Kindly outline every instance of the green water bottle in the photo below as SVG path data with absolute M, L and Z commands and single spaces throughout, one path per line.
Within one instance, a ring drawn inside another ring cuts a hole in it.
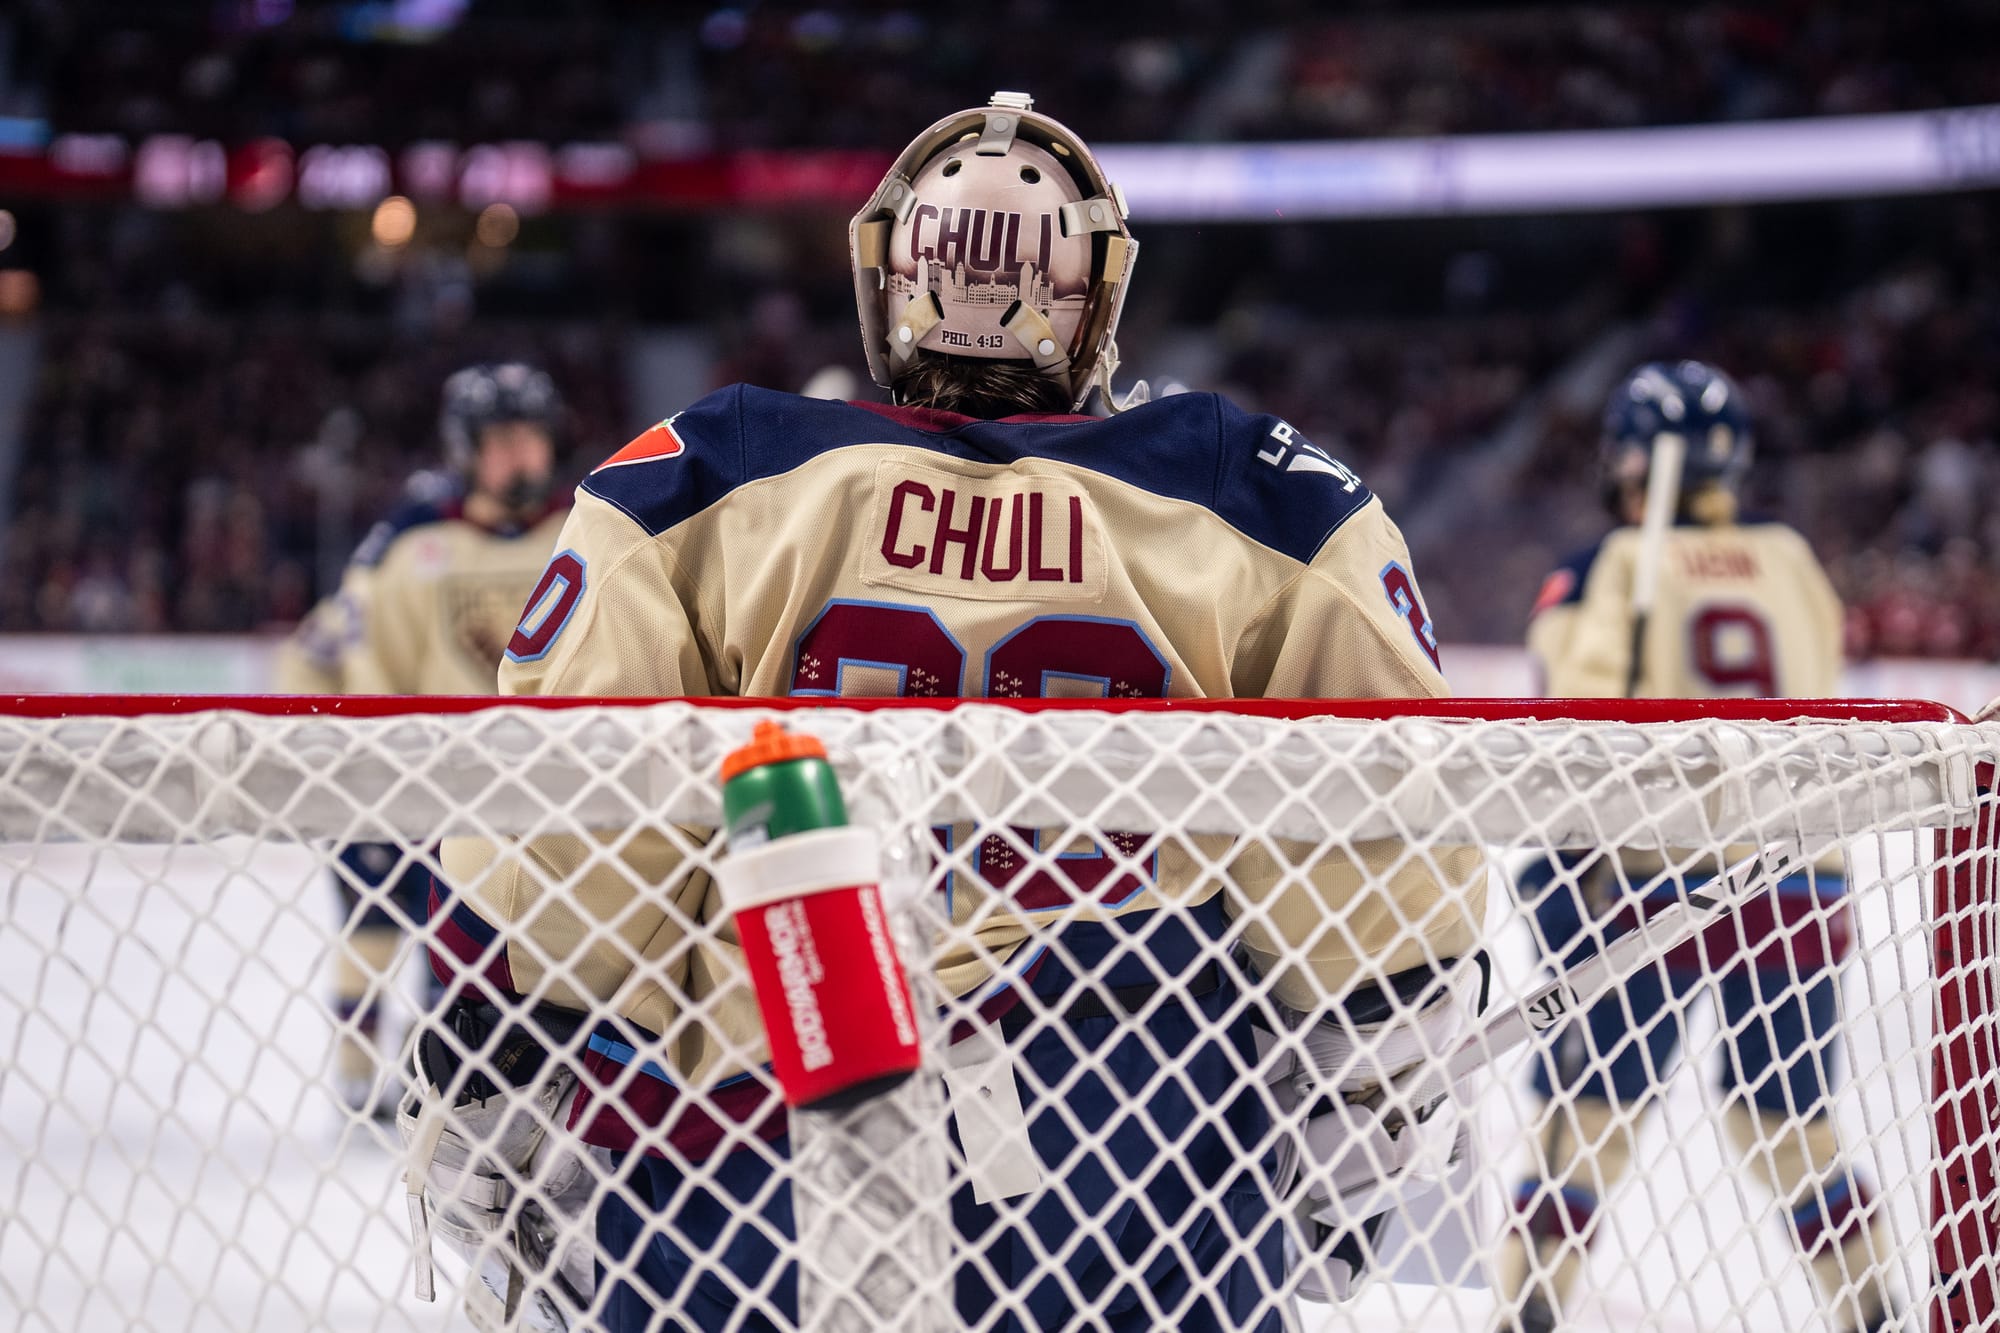
M 896 1086 L 918 1068 L 920 1057 L 912 1000 L 879 895 L 880 853 L 873 831 L 850 827 L 837 777 L 819 740 L 767 720 L 758 724 L 750 743 L 726 756 L 721 770 L 728 853 L 715 873 L 725 903 L 733 914 L 767 1036 L 773 1069 L 788 1105 L 797 1108 L 850 1106 Z

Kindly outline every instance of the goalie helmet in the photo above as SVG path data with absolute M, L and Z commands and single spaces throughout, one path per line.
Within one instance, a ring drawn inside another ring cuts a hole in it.
M 1750 417 L 1742 391 L 1725 373 L 1700 361 L 1686 360 L 1676 363 L 1651 362 L 1638 368 L 1616 388 L 1605 408 L 1602 459 L 1606 497 L 1615 508 L 1619 491 L 1629 485 L 1644 485 L 1655 439 L 1664 434 L 1679 434 L 1686 444 L 1680 486 L 1683 495 L 1713 484 L 1733 491 L 1750 464 L 1753 442 Z
M 482 431 L 490 425 L 511 421 L 535 421 L 555 433 L 562 406 L 560 396 L 547 372 L 520 362 L 473 365 L 455 372 L 445 383 L 440 418 L 440 433 L 448 462 L 462 475 L 473 467 Z
M 986 106 L 943 118 L 908 145 L 850 227 L 850 248 L 866 359 L 875 382 L 890 389 L 924 349 L 965 358 L 1024 361 L 1063 385 L 1074 407 L 1080 407 L 1094 384 L 1108 385 L 1117 363 L 1114 336 L 1137 246 L 1127 227 L 1125 202 L 1084 143 L 1057 121 L 1033 111 L 1030 96 L 1002 91 Z

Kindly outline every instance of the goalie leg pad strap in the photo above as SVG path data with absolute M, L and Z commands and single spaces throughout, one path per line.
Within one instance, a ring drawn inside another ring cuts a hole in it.
M 444 1126 L 442 1102 L 432 1089 L 432 1099 L 427 1103 L 413 1087 L 398 1115 L 398 1127 L 406 1147 L 405 1181 L 414 1259 L 414 1295 L 425 1302 L 435 1301 L 435 1273 L 425 1186 Z
M 443 1015 L 444 1032 L 427 1030 L 418 1046 L 419 1085 L 402 1107 L 397 1122 L 408 1149 L 406 1178 L 420 1297 L 435 1299 L 429 1247 L 432 1232 L 444 1236 L 471 1261 L 485 1286 L 500 1298 L 502 1326 L 515 1327 L 525 1292 L 530 1310 L 521 1327 L 562 1329 L 569 1323 L 542 1289 L 562 1290 L 580 1309 L 588 1303 L 594 1273 L 588 1214 L 605 1153 L 573 1143 L 562 1129 L 579 1084 L 574 1074 L 555 1064 L 534 1033 L 489 1006 L 462 1002 Z
M 1437 1188 L 1451 1168 L 1470 1148 L 1470 1126 L 1460 1111 L 1460 1097 L 1438 1095 L 1417 1106 L 1399 1092 L 1397 1077 L 1450 1051 L 1484 1000 L 1486 968 L 1481 958 L 1410 969 L 1353 992 L 1328 1012 L 1305 1016 L 1275 1004 L 1278 1030 L 1256 1033 L 1263 1075 L 1279 1124 L 1298 1127 L 1281 1138 L 1274 1184 L 1296 1214 L 1300 1246 L 1313 1257 L 1299 1276 L 1299 1295 L 1310 1300 L 1341 1299 L 1372 1253 L 1372 1240 L 1387 1213 Z

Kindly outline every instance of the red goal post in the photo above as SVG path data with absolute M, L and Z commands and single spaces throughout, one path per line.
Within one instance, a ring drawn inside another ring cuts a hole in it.
M 1891 921 L 1882 959 L 1921 936 L 1929 960 L 1915 1052 L 1926 1070 L 1916 1096 L 1929 1144 L 1907 1164 L 1922 1180 L 1881 1181 L 1883 1198 L 1908 1196 L 1922 1217 L 1899 1281 L 1936 1333 L 2000 1327 L 2000 902 L 1993 781 L 2000 725 L 1973 723 L 1941 705 L 1900 701 L 1613 700 L 1253 701 L 626 700 L 98 695 L 0 697 L 0 880 L 19 930 L 0 954 L 0 975 L 71 973 L 60 987 L 0 983 L 0 1027 L 18 1031 L 1 1086 L 0 1196 L 16 1201 L 12 1241 L 0 1244 L 0 1306 L 54 1327 L 84 1327 L 137 1299 L 108 1288 L 133 1280 L 84 1255 L 143 1267 L 145 1292 L 185 1290 L 190 1328 L 207 1305 L 180 1241 L 105 1207 L 107 1196 L 206 1206 L 185 1165 L 129 1148 L 122 1115 L 155 1102 L 101 1031 L 114 1011 L 129 1053 L 156 1041 L 217 1088 L 206 1100 L 167 1093 L 157 1106 L 202 1163 L 235 1159 L 219 1146 L 244 1106 L 268 1113 L 259 1064 L 293 1061 L 285 1094 L 299 1100 L 324 1068 L 324 1055 L 280 1050 L 278 1029 L 251 1032 L 247 1058 L 211 1056 L 202 1027 L 244 1021 L 230 992 L 188 984 L 194 965 L 156 948 L 142 919 L 150 898 L 169 898 L 197 936 L 230 895 L 253 898 L 294 935 L 306 932 L 313 878 L 336 841 L 385 840 L 426 866 L 440 832 L 502 837 L 649 819 L 713 823 L 717 759 L 771 709 L 825 735 L 849 779 L 878 760 L 910 759 L 920 791 L 905 821 L 1100 830 L 1167 827 L 1161 838 L 1229 834 L 1290 842 L 1368 837 L 1486 846 L 1497 871 L 1534 851 L 1587 847 L 1615 822 L 1638 845 L 1720 847 L 1772 829 L 1893 848 L 1855 897 L 1924 882 L 1921 922 Z M 239 1246 L 258 1298 L 323 1319 L 339 1298 L 313 1294 L 328 1265 L 394 1328 L 409 1274 L 394 1194 L 326 1167 L 354 1197 L 325 1263 L 303 1277 L 215 1224 L 222 1272 Z M 1886 964 L 1848 1027 L 1893 1027 L 1908 1014 L 1888 1002 L 1910 979 Z M 305 969 L 268 994 L 310 998 L 340 928 L 328 909 L 318 949 L 293 941 Z M 1761 1275 L 1728 1301 L 1740 1318 L 1787 1298 L 1786 1278 Z M 119 846 L 165 849 L 136 857 L 103 911 L 91 895 Z M 305 849 L 275 877 L 235 839 Z M 218 926 L 241 969 L 256 971 L 263 937 Z M 148 1000 L 120 989 L 135 952 L 163 979 Z M 47 1212 L 106 1214 L 79 1244 L 73 1223 L 39 1224 Z M 277 1125 L 264 1166 L 303 1153 L 300 1139 Z M 171 863 L 190 846 L 227 868 L 186 874 Z M 258 1177 L 250 1193 L 290 1199 L 289 1188 Z M 197 1000 L 217 1007 L 179 1035 Z M 365 1130 L 333 1113 L 342 1143 Z M 977 869 L 959 850 L 939 873 Z M 81 926 L 101 938 L 73 957 Z

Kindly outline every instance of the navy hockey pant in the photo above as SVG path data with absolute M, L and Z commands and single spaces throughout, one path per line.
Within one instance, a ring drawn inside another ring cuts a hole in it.
M 1583 1017 L 1587 1046 L 1573 1027 L 1535 1061 L 1532 1084 L 1545 1099 L 1557 1090 L 1627 1106 L 1639 1105 L 1669 1072 L 1682 1041 L 1686 1010 L 1705 986 L 1714 985 L 1727 1055 L 1719 1081 L 1724 1094 L 1742 1091 L 1758 1109 L 1801 1117 L 1823 1112 L 1830 1089 L 1835 1034 L 1839 1023 L 1839 973 L 1837 963 L 1802 968 L 1795 984 L 1790 970 L 1740 963 L 1718 976 L 1692 968 L 1654 963 L 1590 1006 Z M 1530 896 L 1543 940 L 1572 966 L 1598 951 L 1588 927 L 1588 912 L 1565 885 L 1550 885 L 1551 872 L 1539 865 L 1523 876 L 1524 897 Z M 1828 896 L 1837 898 L 1841 885 L 1830 876 L 1821 878 Z M 1704 880 L 1690 879 L 1689 889 L 1698 889 Z
M 981 1247 L 1003 1290 L 996 1293 L 973 1265 L 961 1265 L 954 1284 L 958 1314 L 970 1324 L 1011 1303 L 988 1327 L 1007 1330 L 1084 1326 L 1113 1330 L 1279 1330 L 1282 1320 L 1265 1295 L 1283 1280 L 1281 1223 L 1256 1180 L 1245 1146 L 1266 1133 L 1265 1114 L 1255 1093 L 1228 1099 L 1255 1062 L 1246 1021 L 1219 1035 L 1214 1025 L 1236 995 L 1226 976 L 1206 996 L 1162 1005 L 1145 1025 L 1160 1049 L 1185 1061 L 1179 1072 L 1157 1080 L 1158 1062 L 1121 1016 L 1085 1018 L 1039 1030 L 1017 1057 L 1031 1138 L 1047 1178 L 1063 1186 L 1043 1191 L 1020 1224 L 1003 1226 L 993 1208 L 974 1203 L 969 1185 L 951 1200 L 961 1244 Z M 682 1190 L 683 1172 L 669 1161 L 628 1153 L 618 1167 L 641 1208 L 609 1195 L 597 1214 L 597 1237 L 602 1253 L 635 1256 L 639 1282 L 618 1282 L 606 1307 L 606 1327 L 616 1333 L 720 1329 L 737 1317 L 746 1331 L 793 1327 L 797 1317 L 797 1267 L 776 1267 L 777 1252 L 766 1231 L 794 1235 L 790 1189 L 767 1190 L 772 1172 L 763 1153 L 742 1149 L 715 1163 L 709 1183 Z M 1102 1052 L 1103 1071 L 1078 1078 L 1063 1098 L 1080 1125 L 1110 1130 L 1102 1145 L 1081 1153 L 1060 1111 L 1031 1104 L 1038 1089 L 1059 1087 L 1076 1072 L 1078 1048 Z M 1062 1281 L 1044 1270 L 1040 1255 L 1058 1255 L 1069 1283 L 1093 1308 L 1081 1319 Z M 1224 1123 L 1194 1129 L 1199 1113 L 1219 1109 Z M 1224 1187 L 1213 1206 L 1194 1197 L 1197 1188 Z M 1169 1234 L 1162 1235 L 1137 1197 L 1142 1193 Z M 700 1254 L 720 1238 L 720 1255 Z

